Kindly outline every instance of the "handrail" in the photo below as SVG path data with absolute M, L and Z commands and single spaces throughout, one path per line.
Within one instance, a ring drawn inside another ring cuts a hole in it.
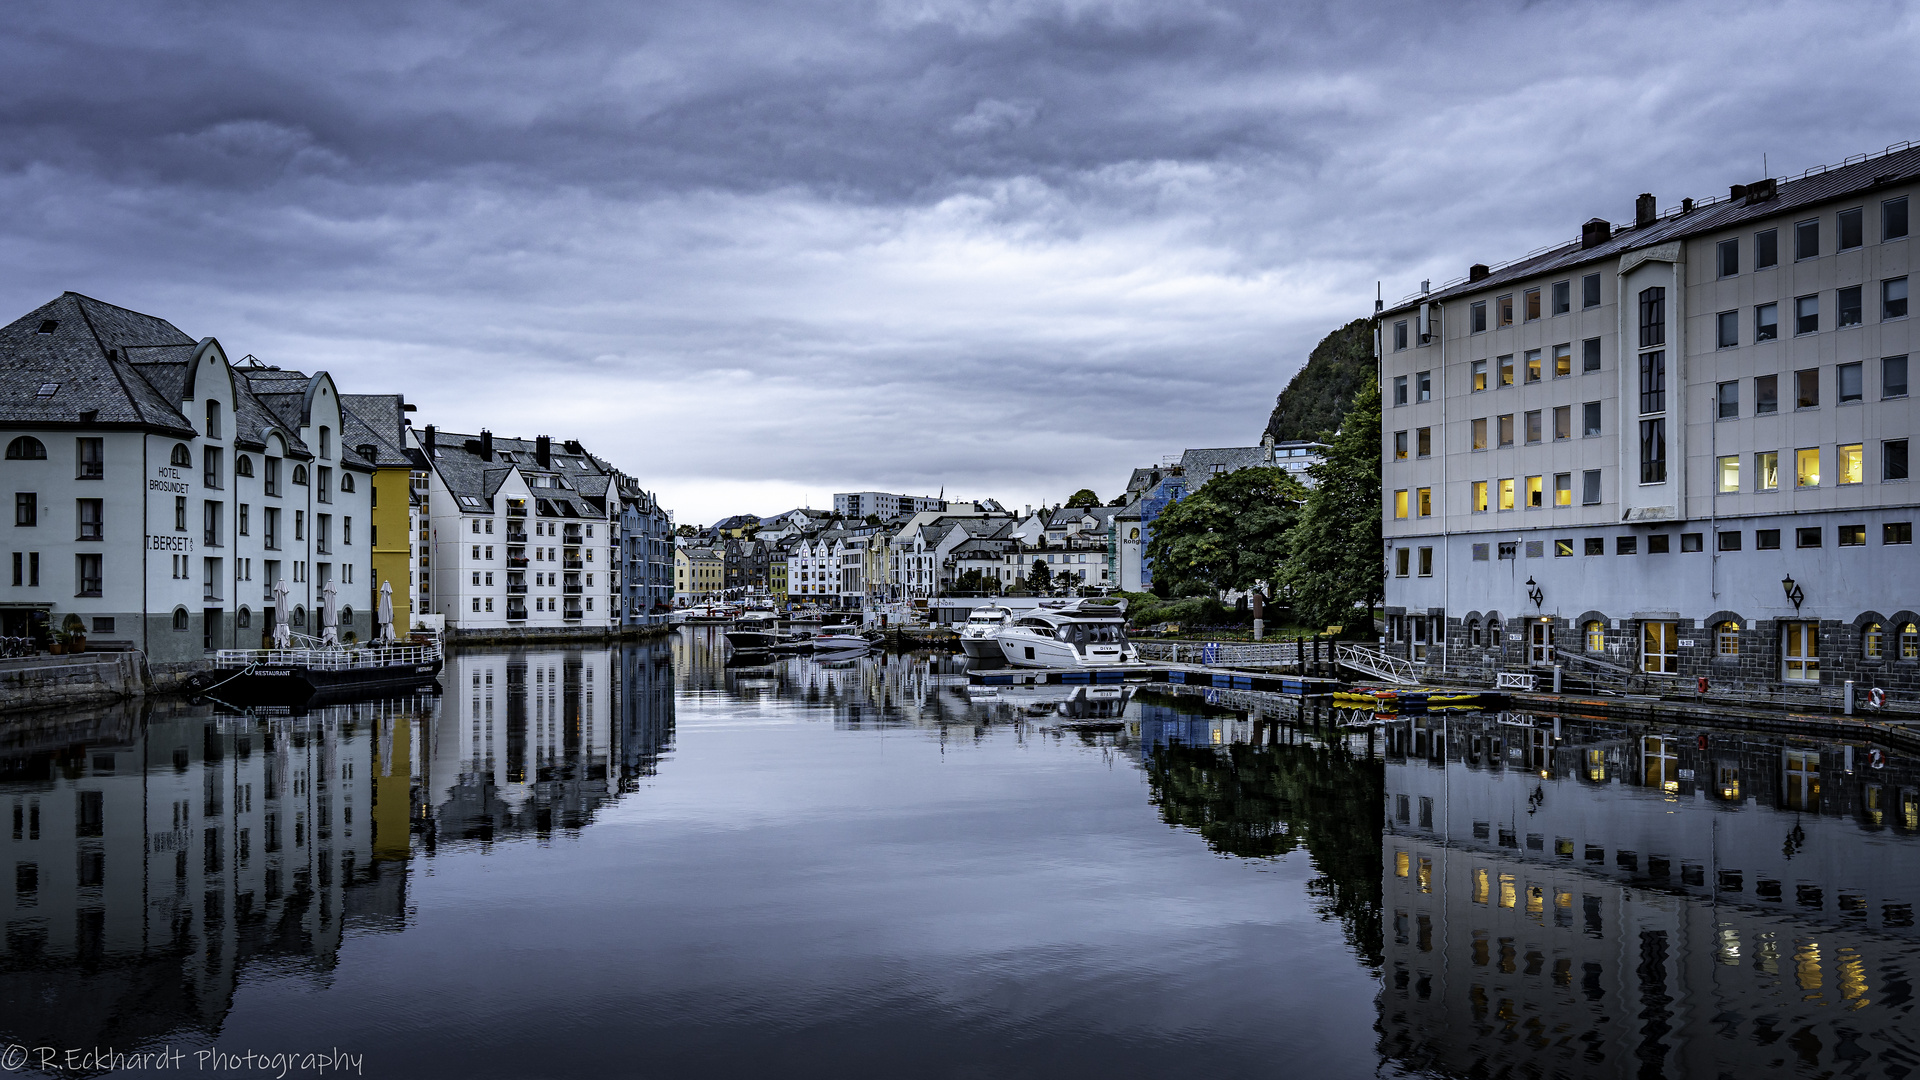
M 290 649 L 222 649 L 215 653 L 215 666 L 219 669 L 234 669 L 257 665 L 270 666 L 300 666 L 315 670 L 348 670 L 430 663 L 444 658 L 441 644 L 424 645 L 310 648 Z

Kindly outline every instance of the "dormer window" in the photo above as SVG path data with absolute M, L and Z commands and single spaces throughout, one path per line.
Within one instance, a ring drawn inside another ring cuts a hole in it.
M 43 335 L 50 335 L 54 333 L 59 323 L 55 320 L 49 319 L 42 322 L 37 333 Z

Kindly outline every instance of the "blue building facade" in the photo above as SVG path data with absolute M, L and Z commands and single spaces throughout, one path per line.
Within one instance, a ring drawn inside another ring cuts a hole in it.
M 660 506 L 652 493 L 644 491 L 628 477 L 619 476 L 621 596 L 619 625 L 623 630 L 665 626 L 673 604 L 673 525 L 671 513 Z
M 1152 526 L 1155 519 L 1171 505 L 1181 500 L 1186 493 L 1186 481 L 1183 475 L 1176 474 L 1165 477 L 1142 497 L 1140 506 L 1141 534 L 1141 589 L 1150 590 L 1153 583 L 1153 572 L 1152 561 L 1146 554 L 1152 535 Z

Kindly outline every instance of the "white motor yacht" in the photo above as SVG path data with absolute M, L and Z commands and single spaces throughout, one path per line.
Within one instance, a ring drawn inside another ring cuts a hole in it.
M 976 659 L 1001 659 L 1002 653 L 995 639 L 1001 629 L 1011 624 L 1013 620 L 1010 609 L 997 605 L 983 605 L 973 610 L 959 632 L 960 644 L 966 656 Z
M 1002 628 L 995 637 L 1004 658 L 1011 666 L 1028 668 L 1073 669 L 1138 665 L 1138 654 L 1125 637 L 1125 601 L 1110 605 L 1094 605 L 1072 602 L 1045 604 Z

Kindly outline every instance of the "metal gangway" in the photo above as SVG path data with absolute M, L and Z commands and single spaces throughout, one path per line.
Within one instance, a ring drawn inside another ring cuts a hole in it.
M 1353 642 L 1336 643 L 1335 662 L 1339 665 L 1382 681 L 1400 685 L 1417 685 L 1419 681 L 1413 664 L 1408 660 L 1387 654 L 1384 650 Z

